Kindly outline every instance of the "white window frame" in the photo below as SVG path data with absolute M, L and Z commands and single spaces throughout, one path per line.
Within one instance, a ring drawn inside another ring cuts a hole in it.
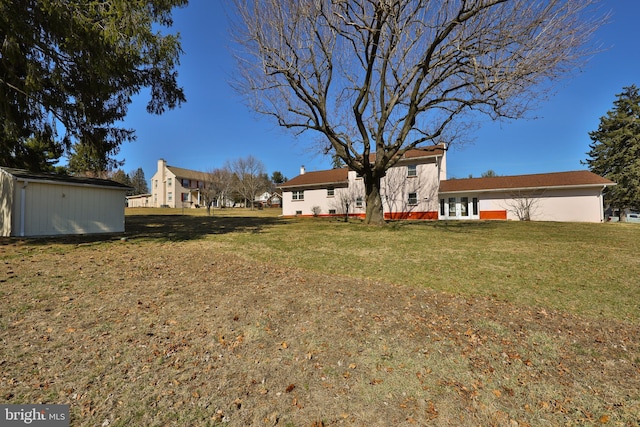
M 292 191 L 292 201 L 303 201 L 304 199 L 304 190 L 296 190 Z

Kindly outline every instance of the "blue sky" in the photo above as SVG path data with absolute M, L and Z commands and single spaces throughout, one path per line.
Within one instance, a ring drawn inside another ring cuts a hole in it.
M 220 0 L 191 0 L 189 6 L 175 11 L 173 30 L 180 32 L 184 53 L 178 70 L 180 83 L 184 88 L 188 102 L 181 107 L 159 116 L 147 114 L 145 108 L 147 97 L 141 94 L 130 107 L 125 126 L 136 130 L 137 140 L 123 145 L 117 158 L 125 161 L 124 170 L 129 173 L 142 166 L 147 180 L 155 173 L 158 158 L 163 158 L 172 166 L 205 171 L 220 167 L 228 160 L 254 155 L 263 162 L 269 175 L 277 169 L 290 179 L 296 176 L 302 164 L 309 170 L 330 169 L 330 158 L 321 155 L 311 148 L 315 135 L 305 134 L 297 138 L 279 127 L 266 116 L 258 116 L 247 108 L 227 83 L 234 72 L 234 64 L 229 53 L 226 21 Z M 472 175 L 476 177 L 490 169 L 501 175 L 509 175 L 586 169 L 579 162 L 585 159 L 590 141 L 587 133 L 597 129 L 600 117 L 613 107 L 614 98 L 625 86 L 640 85 L 640 0 L 602 0 L 603 9 L 612 13 L 611 22 L 597 31 L 595 40 L 609 49 L 595 56 L 571 78 L 561 81 L 555 94 L 528 115 L 535 118 L 504 123 L 484 122 L 479 130 L 473 134 L 473 143 L 448 150 L 448 176 L 462 178 Z

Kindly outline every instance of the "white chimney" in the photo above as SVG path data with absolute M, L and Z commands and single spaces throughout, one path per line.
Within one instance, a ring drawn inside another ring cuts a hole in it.
M 303 164 L 300 168 L 300 175 L 304 175 L 305 173 L 305 168 Z

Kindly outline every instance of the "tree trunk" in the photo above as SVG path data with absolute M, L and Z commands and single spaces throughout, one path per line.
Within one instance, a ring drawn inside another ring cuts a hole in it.
M 381 177 L 373 177 L 364 176 L 365 185 L 366 207 L 366 212 L 365 223 L 372 225 L 385 225 L 382 201 L 380 192 L 381 184 Z

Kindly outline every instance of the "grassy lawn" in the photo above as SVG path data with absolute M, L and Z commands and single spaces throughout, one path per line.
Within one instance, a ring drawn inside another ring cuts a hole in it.
M 335 425 L 497 425 L 638 425 L 640 418 L 640 226 L 633 224 L 572 224 L 497 222 L 399 222 L 380 228 L 340 220 L 280 218 L 277 210 L 216 210 L 209 217 L 205 210 L 129 209 L 126 235 L 33 240 L 4 239 L 0 243 L 0 297 L 0 403 L 70 403 L 73 425 L 233 425 L 324 426 Z

